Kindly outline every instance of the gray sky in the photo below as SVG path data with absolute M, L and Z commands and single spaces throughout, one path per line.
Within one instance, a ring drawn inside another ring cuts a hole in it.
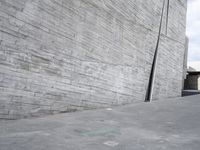
M 187 33 L 186 33 L 189 38 L 189 45 L 188 60 L 189 62 L 194 61 L 200 61 L 200 0 L 188 0 L 187 20 Z

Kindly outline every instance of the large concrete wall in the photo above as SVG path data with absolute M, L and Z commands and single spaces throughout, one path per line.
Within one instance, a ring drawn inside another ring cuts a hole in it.
M 147 91 L 153 61 L 158 39 L 159 28 L 161 32 L 159 37 L 158 54 L 154 72 L 152 88 L 151 99 L 157 99 L 165 97 L 175 97 L 181 95 L 183 66 L 185 43 L 186 0 L 166 0 L 163 8 L 163 0 L 0 0 L 0 118 L 5 118 L 10 119 L 56 113 L 112 106 L 144 101 Z

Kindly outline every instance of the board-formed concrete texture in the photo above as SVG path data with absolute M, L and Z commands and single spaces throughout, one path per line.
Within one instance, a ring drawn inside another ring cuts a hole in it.
M 10 119 L 56 113 L 112 106 L 157 99 L 168 97 L 176 97 L 181 95 L 185 44 L 186 0 L 0 0 L 0 118 L 5 118 Z

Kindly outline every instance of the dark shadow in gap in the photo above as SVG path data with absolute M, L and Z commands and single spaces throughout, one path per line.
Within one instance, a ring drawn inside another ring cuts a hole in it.
M 200 94 L 200 91 L 196 90 L 183 90 L 182 93 L 182 97 L 189 96 L 196 95 Z

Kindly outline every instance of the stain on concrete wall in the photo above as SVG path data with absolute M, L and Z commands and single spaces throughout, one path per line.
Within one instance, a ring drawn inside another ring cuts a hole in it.
M 79 110 L 90 109 L 127 104 L 137 102 L 144 102 L 150 73 L 153 60 L 160 23 L 163 0 L 114 0 L 47 0 L 43 1 L 37 0 L 2 0 L 0 3 L 0 107 L 0 118 L 4 118 L 11 119 L 63 112 L 69 112 Z M 163 21 L 162 27 L 156 67 L 152 93 L 152 99 L 157 99 L 165 97 L 175 97 L 181 95 L 184 52 L 185 48 L 185 34 L 186 0 L 170 0 L 165 2 Z

